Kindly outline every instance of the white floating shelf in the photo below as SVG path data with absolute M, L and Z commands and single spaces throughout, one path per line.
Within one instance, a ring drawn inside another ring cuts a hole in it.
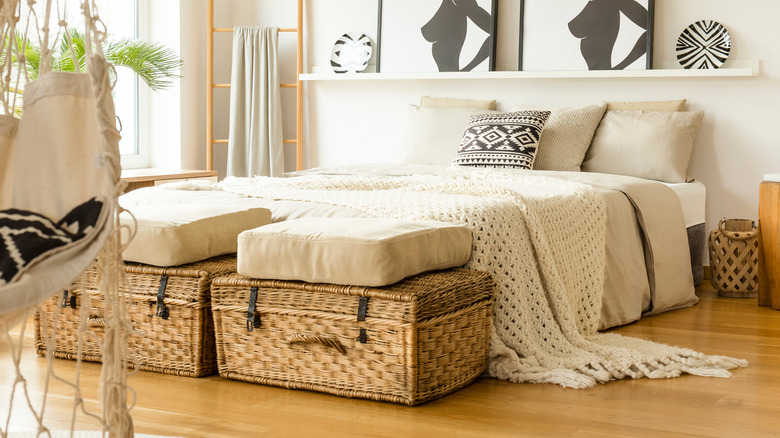
M 745 77 L 758 76 L 760 72 L 760 64 L 758 60 L 752 61 L 732 61 L 726 64 L 723 68 L 703 70 L 688 70 L 680 68 L 663 68 L 647 70 L 547 71 L 505 71 L 483 72 L 443 72 L 421 73 L 348 73 L 342 74 L 330 73 L 322 73 L 300 74 L 301 81 L 343 81 L 366 80 L 402 80 L 487 79 L 568 79 L 609 78 L 693 78 L 716 77 Z

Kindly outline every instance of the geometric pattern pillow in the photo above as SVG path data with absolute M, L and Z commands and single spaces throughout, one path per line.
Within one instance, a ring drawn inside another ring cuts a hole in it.
M 472 116 L 466 130 L 454 164 L 462 166 L 485 167 L 503 167 L 527 169 L 532 169 L 543 127 L 550 115 L 550 111 L 527 110 L 508 113 L 488 114 L 483 114 Z
M 24 273 L 38 261 L 86 237 L 96 224 L 100 216 L 104 203 L 93 198 L 72 210 L 57 222 L 43 215 L 30 211 L 15 209 L 0 210 L 0 286 L 14 282 Z

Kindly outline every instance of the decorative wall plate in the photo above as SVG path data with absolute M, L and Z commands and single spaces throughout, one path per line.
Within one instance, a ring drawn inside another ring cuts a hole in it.
M 676 48 L 677 59 L 685 69 L 716 69 L 722 66 L 728 57 L 731 47 L 731 38 L 729 33 L 723 25 L 713 20 L 702 20 L 689 25 L 680 35 L 677 41 Z
M 367 35 L 359 32 L 351 32 L 343 35 L 337 40 L 333 48 L 331 56 L 331 65 L 335 73 L 360 72 L 366 69 L 372 54 L 372 47 L 370 39 Z

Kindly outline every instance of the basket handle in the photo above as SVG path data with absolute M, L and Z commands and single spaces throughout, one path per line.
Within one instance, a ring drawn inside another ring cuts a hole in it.
M 722 218 L 718 224 L 718 228 L 721 233 L 726 236 L 729 240 L 736 241 L 744 241 L 754 239 L 757 226 L 755 220 L 753 223 L 753 230 L 736 232 L 725 230 L 725 226 L 726 218 Z
M 306 333 L 301 333 L 297 334 L 294 334 L 287 337 L 287 343 L 291 345 L 295 343 L 313 343 L 320 344 L 327 347 L 333 348 L 340 352 L 342 355 L 346 355 L 346 348 L 342 345 L 340 341 L 322 336 Z
M 105 327 L 106 323 L 105 324 L 105 319 L 101 317 L 91 316 L 87 319 L 87 323 L 88 327 L 96 328 L 99 327 Z

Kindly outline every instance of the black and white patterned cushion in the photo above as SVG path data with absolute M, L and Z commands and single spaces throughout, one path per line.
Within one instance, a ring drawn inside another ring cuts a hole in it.
M 39 213 L 16 209 L 0 210 L 0 286 L 15 281 L 30 267 L 36 262 L 59 250 L 80 240 L 92 231 L 100 216 L 104 203 L 93 198 L 70 211 L 67 215 L 57 222 Z
M 531 110 L 507 113 L 489 114 L 483 114 L 472 116 L 453 164 L 463 166 L 486 167 L 504 167 L 528 169 L 532 169 L 533 164 L 543 127 L 550 115 L 551 111 L 540 111 Z

